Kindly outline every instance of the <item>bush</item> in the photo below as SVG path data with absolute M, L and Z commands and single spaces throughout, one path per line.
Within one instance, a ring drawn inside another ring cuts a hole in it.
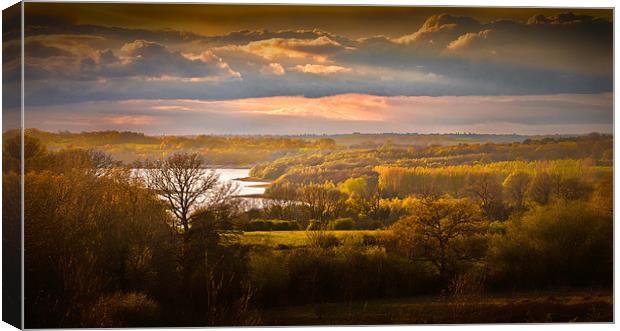
M 323 227 L 321 222 L 317 220 L 310 220 L 306 229 L 306 230 L 311 231 L 315 231 L 322 230 Z
M 114 294 L 103 296 L 84 314 L 82 324 L 91 327 L 141 327 L 154 326 L 158 324 L 159 308 L 157 304 L 142 293 L 114 293 Z
M 331 230 L 353 230 L 355 227 L 355 223 L 353 219 L 351 218 L 341 218 L 334 220 L 328 224 L 328 229 Z
M 301 228 L 300 227 L 297 221 L 277 220 L 271 220 L 272 224 L 272 231 L 289 231 L 298 230 Z
M 308 231 L 307 234 L 309 246 L 314 247 L 326 249 L 338 246 L 340 242 L 337 237 L 333 234 L 325 231 Z
M 356 225 L 356 229 L 365 230 L 376 230 L 381 228 L 385 225 L 380 221 L 375 219 L 361 218 L 354 224 Z
M 346 246 L 360 247 L 378 246 L 380 243 L 377 235 L 372 235 L 364 233 L 356 233 L 352 234 L 349 234 L 341 238 L 340 238 L 343 245 Z
M 299 225 L 297 221 L 279 220 L 274 219 L 272 220 L 256 219 L 249 222 L 245 227 L 245 231 L 251 232 L 252 231 L 291 231 L 300 229 Z
M 259 270 L 260 276 L 253 287 L 257 289 L 257 295 L 263 305 L 295 305 L 333 301 L 363 300 L 406 296 L 431 293 L 437 290 L 437 285 L 431 268 L 423 263 L 412 263 L 404 259 L 386 254 L 381 248 L 362 249 L 325 250 L 311 247 L 275 253 L 265 252 L 262 257 L 256 256 L 256 265 L 266 264 Z
M 526 213 L 523 217 L 509 222 L 505 235 L 499 234 L 493 235 L 489 253 L 489 264 L 492 281 L 496 287 L 510 288 L 517 287 L 535 287 L 540 288 L 547 285 L 596 286 L 608 286 L 612 284 L 613 264 L 613 218 L 600 207 L 581 201 L 559 201 L 546 206 L 539 206 Z

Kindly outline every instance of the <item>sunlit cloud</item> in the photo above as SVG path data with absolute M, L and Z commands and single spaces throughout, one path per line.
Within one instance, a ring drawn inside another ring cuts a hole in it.
M 149 125 L 154 123 L 156 117 L 150 116 L 127 116 L 123 115 L 121 116 L 115 116 L 103 117 L 103 121 L 110 124 L 124 126 L 122 125 L 132 126 Z
M 563 126 L 570 131 L 606 129 L 614 112 L 608 97 L 613 90 L 613 22 L 608 18 L 567 13 L 538 15 L 537 9 L 531 9 L 531 17 L 485 18 L 452 10 L 444 14 L 438 9 L 429 14 L 417 14 L 415 23 L 394 29 L 389 35 L 375 29 L 359 30 L 354 36 L 326 26 L 291 25 L 282 29 L 259 25 L 202 34 L 197 31 L 135 29 L 119 26 L 38 23 L 29 27 L 25 42 L 26 105 L 33 123 L 52 129 L 64 129 L 58 118 L 71 118 L 74 124 L 66 123 L 65 128 L 112 128 L 174 133 L 229 132 L 273 132 L 413 131 L 474 129 L 491 131 L 508 130 L 510 124 L 524 132 L 555 131 Z M 20 63 L 8 62 L 6 74 L 15 80 L 20 77 Z M 7 42 L 3 52 L 19 54 L 19 43 Z
M 428 48 L 441 48 L 461 34 L 478 30 L 481 24 L 478 21 L 470 17 L 455 16 L 447 14 L 431 15 L 416 32 L 393 39 L 394 42 L 401 44 L 430 47 Z
M 291 69 L 299 72 L 313 74 L 324 75 L 328 75 L 342 73 L 347 73 L 352 71 L 353 69 L 340 66 L 332 65 L 304 64 L 306 65 L 297 65 Z
M 451 42 L 447 45 L 447 49 L 451 51 L 457 51 L 460 49 L 468 47 L 476 47 L 476 42 L 482 40 L 487 39 L 494 31 L 490 29 L 486 29 L 476 33 L 467 33 L 460 36 L 455 40 Z
M 403 27 L 400 37 L 375 35 L 373 31 L 367 31 L 368 36 L 353 38 L 336 34 L 325 29 L 293 29 L 273 31 L 258 28 L 207 36 L 189 32 L 170 30 L 138 30 L 115 27 L 67 25 L 37 28 L 25 38 L 27 48 L 25 73 L 28 81 L 25 97 L 28 105 L 46 105 L 104 100 L 149 99 L 235 99 L 258 97 L 302 95 L 316 97 L 350 93 L 398 96 L 487 95 L 509 95 L 591 93 L 611 92 L 613 88 L 612 61 L 612 24 L 610 20 L 584 15 L 562 14 L 553 16 L 533 15 L 529 21 L 507 19 L 482 22 L 472 17 L 443 14 L 430 15 L 419 27 Z M 19 65 L 9 62 L 7 75 L 19 77 Z
M 343 45 L 331 39 L 327 36 L 322 36 L 315 39 L 308 40 L 304 39 L 292 39 L 276 38 L 251 42 L 246 45 L 240 46 L 228 46 L 223 48 L 231 48 L 236 49 L 257 55 L 271 61 L 281 59 L 312 59 L 319 62 L 324 62 L 328 60 L 329 55 L 345 49 Z
M 192 111 L 193 109 L 189 107 L 177 105 L 169 105 L 167 106 L 153 106 L 150 108 L 154 110 L 169 111 Z
M 137 130 L 153 134 L 195 134 L 199 133 L 276 134 L 371 132 L 459 132 L 466 131 L 490 133 L 518 133 L 522 134 L 612 132 L 613 115 L 612 111 L 613 93 L 590 95 L 574 94 L 515 96 L 465 96 L 417 97 L 399 96 L 389 97 L 360 94 L 346 94 L 317 98 L 307 98 L 302 96 L 251 98 L 231 100 L 197 100 L 193 99 L 139 100 L 82 103 L 57 106 L 33 107 L 28 112 L 27 123 L 31 126 L 53 131 L 76 128 L 62 125 L 52 121 L 80 112 L 80 116 L 74 119 L 93 129 Z
M 280 76 L 284 75 L 286 72 L 284 68 L 281 64 L 277 63 L 269 63 L 269 64 L 262 67 L 260 72 L 264 74 L 268 74 Z

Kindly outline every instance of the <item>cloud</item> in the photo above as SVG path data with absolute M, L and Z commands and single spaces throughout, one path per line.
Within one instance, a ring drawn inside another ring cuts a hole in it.
M 233 48 L 253 54 L 255 54 L 268 60 L 287 59 L 287 58 L 300 59 L 310 58 L 320 62 L 325 62 L 330 55 L 346 48 L 342 45 L 326 36 L 322 36 L 315 39 L 308 40 L 306 39 L 295 39 L 275 38 L 251 42 L 243 46 L 236 46 Z
M 143 40 L 138 40 L 126 44 L 120 49 L 119 64 L 114 64 L 104 68 L 113 71 L 118 68 L 118 73 L 127 76 L 164 77 L 164 76 L 194 79 L 215 78 L 221 79 L 234 78 L 239 78 L 242 76 L 233 70 L 220 58 L 209 51 L 205 51 L 199 54 L 182 54 L 178 52 L 172 51 L 163 45 L 154 42 Z
M 514 95 L 609 92 L 613 90 L 613 60 L 612 23 L 608 20 L 568 13 L 552 16 L 535 15 L 526 22 L 511 20 L 481 22 L 473 18 L 444 14 L 431 16 L 418 28 L 394 38 L 371 35 L 355 39 L 337 35 L 323 30 L 246 30 L 211 36 L 172 30 L 152 30 L 80 25 L 54 25 L 47 28 L 28 26 L 26 69 L 27 80 L 26 101 L 28 105 L 58 104 L 102 100 L 151 99 L 231 99 L 301 95 L 314 98 L 348 93 L 369 94 L 381 96 Z
M 393 41 L 400 44 L 412 45 L 420 47 L 422 46 L 433 49 L 442 47 L 456 37 L 462 34 L 479 30 L 481 25 L 478 21 L 472 18 L 468 17 L 453 16 L 448 14 L 434 15 L 429 17 L 418 31 L 395 39 Z
M 103 121 L 109 124 L 123 126 L 139 126 L 150 125 L 154 123 L 155 118 L 151 116 L 112 116 L 108 117 L 103 117 Z
M 251 42 L 276 39 L 315 40 L 322 37 L 325 37 L 343 44 L 347 44 L 351 42 L 345 37 L 335 35 L 323 30 L 317 29 L 307 30 L 309 29 L 298 29 L 296 30 L 282 30 L 278 31 L 260 30 L 246 30 L 234 31 L 223 35 L 215 36 L 208 36 L 201 39 L 202 43 L 206 45 L 245 45 Z
M 55 46 L 48 46 L 43 43 L 39 41 L 32 41 L 27 43 L 26 42 L 25 50 L 31 57 L 36 58 L 62 57 L 71 56 L 74 54 L 62 49 Z
M 247 114 L 256 114 L 278 116 L 288 116 L 302 118 L 319 118 L 331 120 L 368 121 L 376 121 L 381 120 L 382 116 L 378 110 L 384 107 L 386 103 L 385 98 L 367 95 L 347 94 L 320 98 L 310 99 L 298 96 L 282 97 L 257 98 L 237 100 L 219 103 L 235 108 L 238 111 Z
M 269 64 L 262 67 L 260 72 L 263 74 L 273 75 L 280 76 L 284 75 L 286 72 L 282 65 L 278 63 L 269 63 Z
M 66 47 L 71 51 L 59 50 L 63 53 L 49 53 L 57 48 L 46 45 L 49 41 L 44 42 L 32 41 L 28 44 L 36 43 L 37 48 L 32 48 L 32 52 L 27 54 L 27 68 L 26 72 L 29 78 L 36 79 L 60 78 L 82 80 L 97 80 L 102 78 L 137 77 L 143 77 L 147 80 L 159 79 L 166 80 L 177 80 L 191 82 L 198 82 L 241 78 L 241 74 L 233 70 L 228 64 L 208 50 L 198 54 L 184 54 L 174 51 L 159 43 L 143 40 L 137 40 L 125 44 L 116 52 L 109 49 L 100 50 L 94 49 L 87 45 L 72 42 L 70 47 Z M 51 44 L 58 44 L 60 39 L 56 38 Z
M 298 65 L 293 68 L 293 70 L 305 73 L 320 75 L 329 75 L 343 73 L 347 73 L 352 71 L 352 69 L 340 66 L 332 65 L 304 64 L 306 65 Z
M 394 39 L 395 42 L 427 50 L 437 50 L 444 56 L 451 58 L 463 58 L 482 62 L 489 61 L 511 65 L 584 74 L 610 74 L 612 65 L 612 32 L 612 23 L 604 19 L 599 19 L 585 15 L 576 15 L 569 12 L 553 16 L 535 15 L 526 22 L 507 20 L 498 20 L 483 24 L 472 19 L 445 15 L 433 16 L 415 33 Z
M 557 15 L 550 16 L 540 15 L 534 15 L 528 20 L 527 24 L 571 24 L 587 22 L 596 22 L 596 21 L 604 23 L 608 21 L 603 19 L 599 19 L 588 15 L 577 15 L 571 12 L 567 12 L 565 13 L 561 13 Z
M 493 32 L 494 31 L 490 29 L 486 29 L 476 33 L 467 33 L 460 36 L 455 40 L 449 43 L 446 48 L 451 51 L 457 51 L 461 49 L 468 48 L 473 48 L 480 44 L 483 40 L 488 39 Z
M 28 114 L 28 126 L 54 131 L 63 129 L 88 130 L 110 129 L 143 131 L 152 134 L 195 134 L 199 133 L 266 134 L 341 133 L 358 131 L 367 132 L 452 132 L 473 131 L 487 133 L 519 133 L 523 134 L 613 132 L 613 93 L 591 95 L 575 94 L 515 96 L 467 96 L 413 97 L 401 96 L 387 97 L 362 94 L 346 94 L 317 98 L 309 98 L 301 96 L 251 98 L 231 100 L 193 100 L 187 99 L 161 100 L 141 100 L 89 102 L 57 106 L 30 107 Z M 71 118 L 79 127 L 69 126 L 58 123 L 59 118 Z

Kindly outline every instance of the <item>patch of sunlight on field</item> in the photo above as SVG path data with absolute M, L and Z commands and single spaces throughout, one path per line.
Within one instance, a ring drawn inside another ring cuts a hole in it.
M 308 232 L 303 230 L 297 231 L 265 231 L 245 232 L 240 237 L 241 244 L 251 246 L 256 246 L 275 247 L 281 245 L 292 247 L 302 247 L 308 245 Z M 335 235 L 340 240 L 349 237 L 377 236 L 388 231 L 389 230 L 342 230 L 338 231 L 325 231 Z

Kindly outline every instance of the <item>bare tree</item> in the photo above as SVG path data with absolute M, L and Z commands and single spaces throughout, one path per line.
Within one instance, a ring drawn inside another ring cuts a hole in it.
M 157 191 L 160 196 L 166 200 L 168 209 L 173 213 L 176 219 L 174 226 L 177 231 L 184 234 L 188 233 L 191 221 L 192 211 L 206 202 L 211 194 L 216 192 L 216 199 L 223 199 L 218 189 L 217 191 L 219 176 L 213 169 L 206 168 L 198 154 L 179 153 L 173 155 L 166 159 L 147 164 L 146 174 L 145 179 L 149 187 Z
M 210 255 L 218 255 L 217 248 L 222 238 L 222 231 L 223 224 L 235 217 L 239 210 L 239 205 L 234 197 L 238 190 L 236 185 L 231 182 L 219 183 L 219 175 L 212 169 L 207 169 L 198 154 L 180 153 L 171 156 L 167 159 L 147 164 L 145 178 L 147 185 L 166 201 L 168 209 L 175 217 L 173 226 L 177 233 L 181 235 L 183 239 L 180 251 L 179 259 L 183 272 L 182 277 L 183 290 L 188 296 L 188 300 L 192 300 L 203 295 L 207 296 L 207 305 L 211 310 L 215 293 L 219 290 L 218 284 L 214 283 L 213 271 L 222 257 L 208 259 Z M 202 272 L 206 282 L 207 290 L 206 294 L 193 287 L 191 279 L 196 276 L 196 272 Z M 202 271 L 198 269 L 201 263 L 203 267 Z

